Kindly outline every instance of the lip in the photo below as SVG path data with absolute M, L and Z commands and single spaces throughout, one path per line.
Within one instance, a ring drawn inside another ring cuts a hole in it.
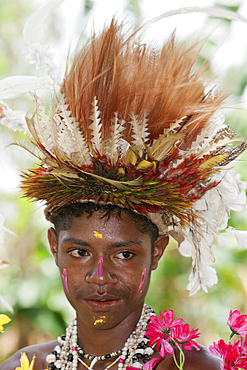
M 117 304 L 118 304 L 121 299 L 111 295 L 106 294 L 102 295 L 94 294 L 96 295 L 93 295 L 84 299 L 85 301 L 93 310 L 98 311 L 105 311 L 110 309 L 116 305 Z

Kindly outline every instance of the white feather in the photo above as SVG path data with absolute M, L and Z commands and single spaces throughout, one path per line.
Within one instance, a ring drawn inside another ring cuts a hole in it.
M 218 280 L 216 272 L 216 270 L 210 266 L 201 262 L 197 261 L 189 277 L 189 283 L 187 287 L 187 288 L 190 292 L 190 296 L 195 294 L 201 287 L 207 294 L 208 290 L 207 287 L 211 287 L 215 284 L 217 284 Z
M 28 47 L 28 53 L 26 56 L 29 61 L 30 64 L 34 64 L 36 65 L 36 69 L 43 68 L 46 73 L 51 79 L 54 83 L 56 85 L 60 85 L 62 81 L 62 77 L 60 69 L 54 62 L 53 59 L 53 54 L 50 49 L 47 45 L 41 45 L 40 43 L 37 43 L 33 44 L 29 44 Z
M 52 8 L 59 5 L 63 0 L 51 0 L 38 8 L 32 15 L 29 19 L 24 27 L 23 34 L 24 42 L 26 43 L 28 50 L 27 58 L 31 64 L 36 64 L 36 68 L 38 69 L 42 67 L 47 74 L 56 85 L 60 85 L 62 80 L 60 70 L 53 60 L 53 54 L 50 49 L 47 45 L 42 45 L 40 42 L 44 34 L 45 26 L 46 21 L 50 13 Z
M 3 125 L 7 126 L 9 128 L 14 131 L 22 131 L 25 133 L 29 133 L 29 131 L 26 123 L 25 114 L 17 111 L 14 111 L 11 109 L 6 105 L 6 109 L 5 107 L 2 107 L 4 112 L 4 117 L 0 119 L 0 123 Z M 3 102 L 0 103 L 3 104 Z
M 234 236 L 237 242 L 239 249 L 243 248 L 242 247 L 242 246 L 247 249 L 247 231 L 245 230 L 237 230 L 234 228 L 229 226 L 226 231 L 226 233 L 232 233 Z
M 24 93 L 28 93 L 29 91 L 33 91 L 39 89 L 50 89 L 51 87 L 51 83 L 50 79 L 46 77 L 24 76 L 13 76 L 0 80 L 0 99 L 12 99 L 17 97 Z
M 241 15 L 223 8 L 215 7 L 198 7 L 194 6 L 196 7 L 184 7 L 166 12 L 159 16 L 154 18 L 151 20 L 145 23 L 138 31 L 143 31 L 154 23 L 168 17 L 175 15 L 183 14 L 198 13 L 202 13 L 207 14 L 213 17 L 217 17 L 226 19 L 231 20 L 239 21 L 245 23 L 247 23 L 247 19 Z
M 94 97 L 94 101 L 92 103 L 93 108 L 92 110 L 92 114 L 89 118 L 92 120 L 92 124 L 88 127 L 92 130 L 92 137 L 91 141 L 94 145 L 97 150 L 101 153 L 101 129 L 102 125 L 101 123 L 101 119 L 99 118 L 100 112 L 97 105 L 98 101 L 97 101 L 96 97 Z
M 40 6 L 30 17 L 26 23 L 23 30 L 23 35 L 24 41 L 26 44 L 40 42 L 44 34 L 44 26 L 52 8 L 59 5 L 63 0 L 51 0 Z

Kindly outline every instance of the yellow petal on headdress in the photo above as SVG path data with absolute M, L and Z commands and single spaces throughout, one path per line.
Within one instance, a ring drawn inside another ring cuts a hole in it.
M 160 161 L 164 160 L 166 156 L 174 146 L 174 145 L 177 141 L 181 141 L 183 140 L 185 135 L 183 133 L 179 133 L 177 134 L 170 134 L 169 136 L 165 135 L 160 136 L 155 142 L 151 149 L 150 154 L 155 160 Z
M 125 153 L 124 153 L 123 157 L 123 161 L 125 165 L 129 165 L 130 164 L 135 165 L 137 160 L 137 157 L 134 151 L 130 148 L 129 147 Z
M 118 169 L 117 174 L 120 175 L 125 175 L 125 169 L 121 167 L 119 168 Z
M 222 154 L 212 157 L 204 162 L 199 166 L 199 170 L 201 170 L 201 171 L 210 169 L 218 165 L 226 159 L 228 155 L 229 154 L 225 153 L 223 154 Z
M 8 315 L 0 314 L 0 332 L 4 331 L 3 330 L 3 325 L 8 323 L 12 320 L 7 316 Z
M 21 367 L 18 367 L 14 369 L 16 370 L 33 370 L 33 368 L 36 356 L 34 354 L 31 362 L 30 364 L 29 361 L 29 360 L 25 352 L 23 353 L 21 353 L 21 360 L 20 358 L 21 363 Z
M 149 161 L 145 160 L 142 160 L 136 167 L 137 170 L 143 170 L 147 169 L 152 166 L 153 166 L 153 163 Z

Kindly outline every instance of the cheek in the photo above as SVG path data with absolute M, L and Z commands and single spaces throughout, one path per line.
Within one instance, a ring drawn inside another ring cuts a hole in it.
M 70 293 L 68 285 L 68 273 L 66 269 L 64 267 L 63 271 L 60 271 L 61 277 L 63 281 L 65 287 L 69 295 Z
M 140 284 L 138 290 L 138 296 L 140 296 L 142 292 L 143 286 L 146 280 L 147 273 L 147 269 L 145 268 L 144 268 L 141 275 L 141 279 Z

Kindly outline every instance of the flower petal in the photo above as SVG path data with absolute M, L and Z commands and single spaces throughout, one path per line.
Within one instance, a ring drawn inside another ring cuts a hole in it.
M 143 370 L 152 370 L 157 363 L 162 359 L 158 357 L 154 357 L 156 358 L 153 358 L 149 361 L 144 364 L 143 366 Z M 126 370 L 130 369 L 128 368 L 128 366 Z
M 23 353 L 21 353 L 21 368 L 24 370 L 29 370 L 29 361 L 27 356 L 25 352 Z
M 9 323 L 11 320 L 7 315 L 1 314 L 0 315 L 0 332 L 3 331 L 3 325 Z
M 30 366 L 29 370 L 33 370 L 33 368 L 36 356 L 34 354 L 30 365 Z

